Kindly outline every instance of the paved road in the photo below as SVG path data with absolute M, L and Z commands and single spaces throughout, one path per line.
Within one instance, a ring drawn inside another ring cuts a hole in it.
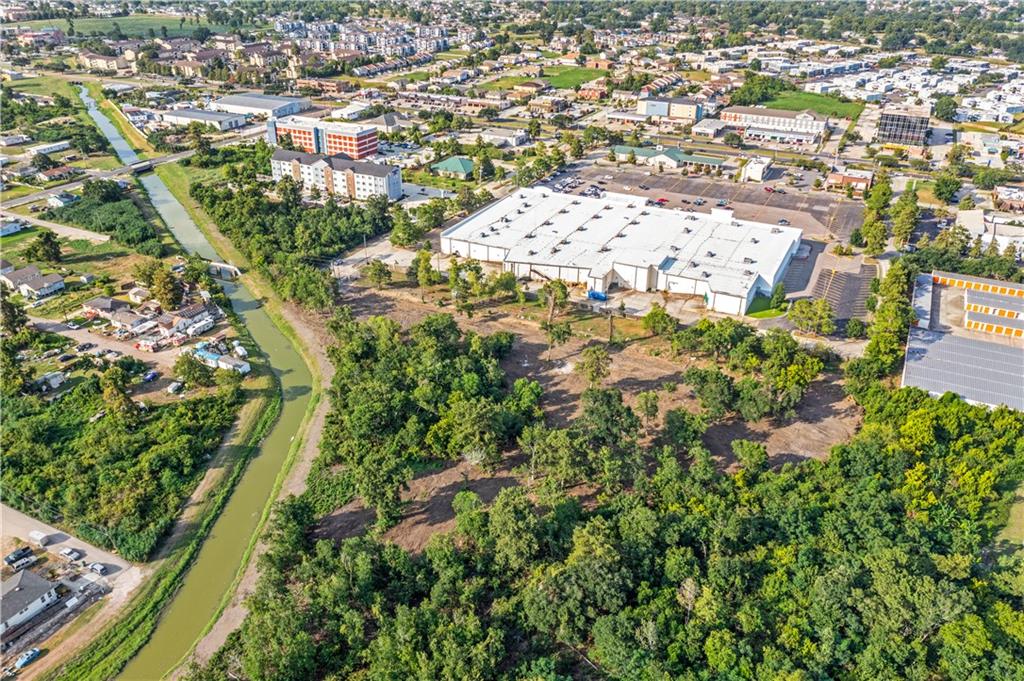
M 46 533 L 50 538 L 45 550 L 55 556 L 65 547 L 75 548 L 83 553 L 86 563 L 99 562 L 107 567 L 106 581 L 113 587 L 133 570 L 138 570 L 132 564 L 120 557 L 69 535 L 65 532 L 22 513 L 4 504 L 0 504 L 0 518 L 3 537 L 16 537 L 26 541 L 31 531 L 40 531 Z
M 75 227 L 43 220 L 32 216 L 22 215 L 18 215 L 17 218 L 34 225 L 46 228 L 54 232 L 57 236 L 72 239 L 84 239 L 96 243 L 104 243 L 110 240 L 110 236 Z
M 131 173 L 131 166 L 126 165 L 116 169 L 96 173 L 84 178 L 3 202 L 0 206 L 7 208 L 33 203 L 55 194 L 80 188 L 86 180 L 108 179 Z M 240 137 L 221 141 L 212 145 L 216 148 L 238 143 L 264 134 L 266 125 L 260 125 L 243 133 Z M 188 150 L 154 158 L 148 159 L 154 166 L 176 162 L 194 155 L 195 150 Z

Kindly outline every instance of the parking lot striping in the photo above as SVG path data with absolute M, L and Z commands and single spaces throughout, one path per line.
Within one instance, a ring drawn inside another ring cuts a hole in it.
M 822 297 L 827 298 L 830 288 L 835 277 L 837 273 L 837 270 L 833 268 L 830 271 L 831 274 L 823 292 Z

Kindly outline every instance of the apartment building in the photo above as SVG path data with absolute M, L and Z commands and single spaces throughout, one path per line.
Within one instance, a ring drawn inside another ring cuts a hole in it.
M 269 120 L 267 124 L 267 141 L 275 146 L 281 136 L 288 135 L 295 146 L 308 153 L 329 155 L 343 154 L 352 159 L 362 159 L 375 155 L 378 150 L 378 134 L 375 126 L 362 124 L 330 122 L 308 117 L 291 116 L 283 118 Z
M 401 199 L 402 193 L 402 181 L 400 168 L 388 165 L 354 161 L 342 155 L 326 156 L 322 154 L 308 153 L 276 149 L 271 158 L 272 176 L 276 182 L 288 176 L 301 184 L 304 190 L 309 191 L 315 188 L 326 194 L 345 197 L 356 200 L 365 200 L 375 196 L 382 195 L 393 201 Z
M 910 105 L 883 107 L 880 117 L 876 139 L 879 143 L 889 143 L 920 146 L 924 146 L 926 142 L 931 110 L 929 105 L 916 106 Z
M 738 131 L 746 138 L 773 142 L 814 144 L 826 130 L 828 118 L 809 110 L 795 111 L 743 106 L 731 106 L 722 111 L 720 118 L 729 127 Z

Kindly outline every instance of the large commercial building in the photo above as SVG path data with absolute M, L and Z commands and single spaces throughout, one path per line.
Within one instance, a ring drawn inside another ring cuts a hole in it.
M 636 113 L 654 120 L 681 123 L 695 123 L 703 118 L 703 108 L 701 103 L 691 98 L 683 97 L 648 97 L 639 99 L 637 103 Z
M 296 98 L 259 94 L 237 94 L 223 97 L 212 103 L 211 107 L 215 110 L 249 116 L 262 116 L 267 118 L 293 115 L 312 107 L 309 98 Z
M 753 140 L 797 144 L 815 144 L 826 130 L 829 119 L 811 110 L 795 111 L 743 106 L 731 106 L 722 111 L 720 118 L 730 128 L 740 133 L 744 138 Z
M 365 200 L 378 195 L 386 196 L 390 200 L 399 200 L 402 195 L 402 185 L 401 170 L 395 166 L 355 161 L 343 156 L 329 156 L 278 149 L 273 152 L 271 160 L 272 176 L 276 182 L 288 176 L 298 182 L 308 191 L 314 188 L 326 194 L 342 196 L 357 200 Z
M 918 106 L 904 105 L 886 107 L 881 111 L 876 140 L 881 143 L 889 143 L 920 146 L 925 145 L 930 119 L 930 109 L 928 105 Z
M 162 121 L 172 125 L 187 126 L 192 123 L 197 122 L 220 131 L 225 131 L 242 127 L 246 124 L 246 116 L 238 114 L 189 108 L 162 112 L 160 116 Z
M 520 190 L 453 225 L 441 234 L 441 252 L 497 263 L 520 278 L 560 279 L 573 284 L 585 284 L 590 291 L 605 293 L 615 286 L 643 291 L 661 291 L 703 297 L 708 308 L 728 314 L 744 314 L 757 293 L 768 294 L 781 279 L 801 240 L 801 230 L 735 219 L 729 209 L 715 209 L 708 215 L 645 206 L 643 199 L 628 195 L 608 193 L 599 198 L 579 197 L 536 187 Z
M 267 122 L 267 141 L 274 146 L 282 136 L 288 135 L 295 146 L 309 153 L 329 155 L 343 154 L 353 159 L 362 159 L 376 155 L 378 148 L 378 134 L 375 126 L 362 124 L 330 122 L 308 117 L 291 116 Z

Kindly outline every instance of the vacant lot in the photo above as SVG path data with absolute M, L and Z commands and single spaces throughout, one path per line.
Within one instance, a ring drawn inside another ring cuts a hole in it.
M 605 70 L 575 66 L 553 66 L 544 68 L 544 80 L 554 88 L 572 88 L 608 74 Z
M 829 117 L 851 119 L 858 118 L 865 105 L 860 102 L 843 102 L 831 97 L 814 93 L 795 91 L 788 91 L 765 103 L 766 107 L 788 110 L 794 110 L 798 111 L 808 109 Z
M 144 14 L 114 17 L 73 18 L 75 32 L 80 35 L 89 35 L 95 33 L 105 34 L 112 30 L 115 23 L 126 36 L 147 37 L 151 30 L 158 36 L 162 35 L 164 28 L 169 37 L 191 35 L 197 28 L 204 27 L 215 33 L 227 33 L 236 29 L 228 25 L 208 23 L 204 18 L 191 17 L 191 21 L 199 23 L 191 23 L 187 20 L 182 24 L 178 16 Z M 18 22 L 19 25 L 28 25 L 35 29 L 51 27 L 67 31 L 70 23 L 65 19 L 46 19 L 32 21 Z M 251 24 L 243 28 L 252 28 Z
M 582 350 L 608 327 L 605 320 L 584 319 L 574 325 L 574 339 L 549 353 L 546 342 L 536 322 L 537 306 L 504 305 L 498 312 L 479 311 L 473 318 L 457 317 L 460 325 L 485 334 L 507 329 L 517 334 L 516 344 L 502 365 L 511 380 L 524 376 L 537 381 L 545 388 L 542 403 L 548 424 L 564 427 L 577 415 L 579 397 L 587 383 L 573 370 Z M 750 424 L 734 417 L 711 425 L 705 436 L 705 443 L 722 467 L 732 466 L 731 442 L 742 438 L 764 443 L 775 465 L 810 458 L 825 458 L 833 445 L 849 439 L 861 421 L 860 409 L 846 395 L 834 374 L 817 381 L 803 400 L 794 419 L 783 421 L 768 420 Z M 450 504 L 457 491 L 470 488 L 489 503 L 503 487 L 523 484 L 522 459 L 513 452 L 497 470 L 489 473 L 461 461 L 418 474 L 402 497 L 409 503 L 402 521 L 386 533 L 386 538 L 410 550 L 421 551 L 434 533 L 450 530 L 454 523 Z M 681 379 L 687 367 L 707 360 L 692 357 L 666 358 L 663 344 L 639 338 L 612 354 L 611 373 L 603 385 L 622 389 L 627 403 L 633 404 L 639 391 L 658 390 L 661 410 L 647 437 L 653 437 L 666 410 L 680 408 L 695 412 L 700 408 Z M 381 292 L 353 289 L 346 301 L 359 316 L 384 315 L 407 326 L 440 309 L 433 302 L 421 303 L 414 289 L 392 289 Z M 361 534 L 375 516 L 358 501 L 354 501 L 323 518 L 318 535 L 338 539 Z M 622 319 L 617 330 L 627 336 L 637 336 L 638 323 Z M 572 492 L 585 498 L 591 491 L 581 487 Z

